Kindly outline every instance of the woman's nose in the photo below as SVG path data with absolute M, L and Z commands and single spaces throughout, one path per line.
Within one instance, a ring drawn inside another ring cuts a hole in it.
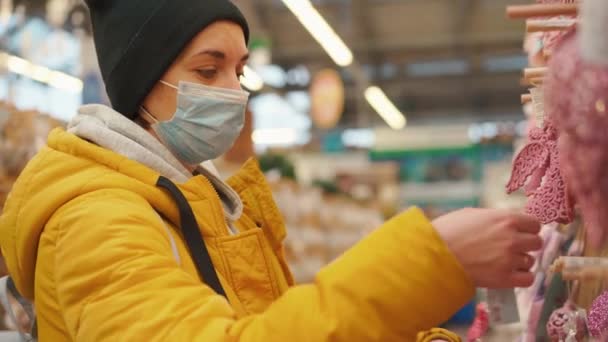
M 236 90 L 242 90 L 241 82 L 240 81 L 240 77 L 239 77 L 235 75 L 228 78 L 223 82 L 222 87 L 227 89 Z

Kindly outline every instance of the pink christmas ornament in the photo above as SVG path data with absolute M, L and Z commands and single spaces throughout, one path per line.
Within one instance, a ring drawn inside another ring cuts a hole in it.
M 579 41 L 575 31 L 571 31 L 557 48 L 556 53 L 550 62 L 548 75 L 544 84 L 545 94 L 545 111 L 551 119 L 560 135 L 559 149 L 564 175 L 568 182 L 569 189 L 580 208 L 585 222 L 588 243 L 595 248 L 600 247 L 606 238 L 606 224 L 608 220 L 608 178 L 605 172 L 608 168 L 608 89 L 608 65 L 588 63 L 582 60 L 579 51 Z
M 585 322 L 583 317 L 576 315 L 576 310 L 569 302 L 563 307 L 553 312 L 549 319 L 546 327 L 547 329 L 548 336 L 552 342 L 558 342 L 566 340 L 569 334 L 568 327 L 571 323 L 571 320 L 576 319 L 576 341 L 582 341 L 585 336 L 586 330 Z
M 588 319 L 588 323 L 589 331 L 592 337 L 600 339 L 600 341 L 608 341 L 608 291 L 606 291 L 595 300 L 592 305 L 589 312 Z

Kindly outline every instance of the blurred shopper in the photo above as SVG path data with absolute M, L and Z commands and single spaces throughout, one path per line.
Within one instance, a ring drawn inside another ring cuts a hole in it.
M 281 250 L 286 231 L 262 174 L 253 160 L 226 183 L 219 179 L 209 161 L 223 154 L 230 147 L 242 128 L 247 95 L 240 87 L 239 78 L 247 61 L 248 25 L 236 7 L 226 0 L 187 1 L 183 0 L 89 1 L 99 61 L 113 108 L 96 105 L 84 106 L 66 130 L 53 130 L 46 146 L 30 163 L 14 186 L 0 221 L 0 243 L 17 288 L 37 306 L 39 339 L 48 341 L 414 341 L 418 332 L 442 323 L 474 296 L 474 286 L 495 287 L 528 286 L 532 281 L 532 259 L 527 253 L 540 247 L 539 225 L 527 216 L 492 210 L 463 210 L 430 222 L 415 208 L 396 216 L 331 264 L 321 270 L 313 284 L 295 286 Z

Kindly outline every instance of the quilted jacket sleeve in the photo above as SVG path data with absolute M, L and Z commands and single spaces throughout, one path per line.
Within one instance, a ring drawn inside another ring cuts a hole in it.
M 85 196 L 63 207 L 52 221 L 60 232 L 57 244 L 56 276 L 58 296 L 71 337 L 77 341 L 369 341 L 415 341 L 417 332 L 428 329 L 444 321 L 470 299 L 474 292 L 473 286 L 455 259 L 449 252 L 422 213 L 415 209 L 394 218 L 319 273 L 314 284 L 293 287 L 263 313 L 237 319 L 228 302 L 179 268 L 174 261 L 166 236 L 144 200 L 126 191 L 108 190 L 100 194 Z

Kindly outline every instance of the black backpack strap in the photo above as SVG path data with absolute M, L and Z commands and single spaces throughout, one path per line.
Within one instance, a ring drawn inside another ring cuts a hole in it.
M 31 323 L 31 327 L 29 332 L 23 332 L 18 326 L 18 331 L 21 337 L 25 341 L 36 341 L 38 336 L 37 331 L 37 321 L 34 309 L 32 304 L 20 294 L 16 287 L 12 278 L 8 276 L 0 279 L 0 281 L 5 282 L 6 295 L 10 295 L 12 297 L 17 301 L 24 311 L 28 317 Z M 7 311 L 9 311 L 9 316 L 16 321 L 14 323 L 18 325 L 15 314 L 10 307 L 10 302 L 2 303 L 7 305 Z M 8 300 L 8 297 L 5 299 Z
M 225 292 L 220 282 L 208 251 L 191 207 L 185 197 L 176 185 L 170 180 L 162 176 L 157 181 L 157 186 L 166 190 L 174 200 L 178 207 L 180 215 L 180 227 L 185 239 L 191 256 L 203 281 L 217 293 L 225 297 L 227 297 Z
M 10 276 L 7 280 L 7 288 L 12 297 L 21 305 L 31 322 L 35 320 L 34 310 L 30 302 L 25 299 L 18 291 L 13 280 Z

